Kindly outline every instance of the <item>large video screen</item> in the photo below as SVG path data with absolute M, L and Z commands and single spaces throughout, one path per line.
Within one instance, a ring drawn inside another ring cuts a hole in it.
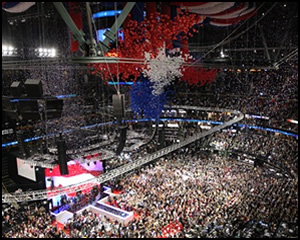
M 17 158 L 16 161 L 17 161 L 17 165 L 18 175 L 24 177 L 33 181 L 36 181 L 36 176 L 35 167 L 30 165 L 31 164 L 25 163 L 27 162 L 19 158 Z

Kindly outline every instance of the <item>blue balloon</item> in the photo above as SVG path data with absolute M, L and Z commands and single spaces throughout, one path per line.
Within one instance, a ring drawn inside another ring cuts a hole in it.
M 166 91 L 157 96 L 152 94 L 152 88 L 153 84 L 149 80 L 142 77 L 140 82 L 136 82 L 132 87 L 130 94 L 130 97 L 131 101 L 130 106 L 133 111 L 139 115 L 145 114 L 144 115 L 144 116 L 158 120 L 164 108 L 164 106 L 170 98 L 170 97 L 173 92 L 174 91 Z

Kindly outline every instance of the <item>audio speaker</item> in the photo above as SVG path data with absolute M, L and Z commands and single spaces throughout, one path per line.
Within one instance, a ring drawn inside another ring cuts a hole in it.
M 58 140 L 57 141 L 58 158 L 58 162 L 61 176 L 62 175 L 67 175 L 69 174 L 68 169 L 66 157 L 66 150 L 65 141 L 61 139 L 60 139 Z
M 63 101 L 62 99 L 58 99 L 54 98 L 56 99 L 47 99 L 46 102 L 46 106 L 47 120 L 51 119 L 60 118 L 62 113 L 63 107 Z
M 22 87 L 21 82 L 15 81 L 11 84 L 10 89 L 11 93 L 13 97 L 20 97 L 22 93 Z
M 120 118 L 124 117 L 125 115 L 125 98 L 124 94 L 114 94 L 113 97 L 113 112 L 115 117 Z
M 159 146 L 158 148 L 161 149 L 165 147 L 165 131 L 164 126 L 159 132 L 158 140 Z
M 39 110 L 38 108 L 38 104 L 37 100 L 32 100 L 34 101 L 19 101 L 18 104 L 19 112 L 22 117 L 22 119 L 29 120 L 29 119 L 34 120 L 39 120 L 40 118 Z
M 117 156 L 118 154 L 119 156 L 122 151 L 125 145 L 126 137 L 127 130 L 127 126 L 121 126 L 119 127 L 120 133 L 120 139 L 119 144 L 117 148 L 116 152 Z
M 102 161 L 103 174 L 104 173 L 106 172 L 106 160 Z
M 9 118 L 15 120 L 20 120 L 20 115 L 19 115 L 17 102 L 11 102 L 9 97 L 3 96 L 2 97 L 2 107 L 3 111 L 7 116 Z
M 35 97 L 39 98 L 42 97 L 43 93 L 42 84 L 41 80 L 35 79 L 27 79 L 24 84 L 27 92 L 27 96 L 30 97 Z
M 26 147 L 24 143 L 25 137 L 22 131 L 18 130 L 17 132 L 16 130 L 16 138 L 18 142 L 19 151 L 22 155 L 22 157 L 28 157 L 29 155 L 28 149 Z

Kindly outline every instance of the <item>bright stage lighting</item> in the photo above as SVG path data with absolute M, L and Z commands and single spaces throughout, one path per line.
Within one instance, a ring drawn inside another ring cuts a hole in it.
M 5 45 L 2 45 L 2 56 L 16 56 L 17 54 L 17 48 L 13 48 L 15 47 L 8 45 L 10 46 Z
M 39 49 L 35 49 L 35 53 L 37 57 L 46 58 L 51 58 L 56 57 L 56 50 L 53 48 L 49 49 L 51 48 L 37 48 Z

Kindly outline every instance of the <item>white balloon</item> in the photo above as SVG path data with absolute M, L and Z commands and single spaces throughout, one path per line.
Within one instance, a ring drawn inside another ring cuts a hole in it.
M 185 62 L 183 56 L 175 57 L 166 56 L 164 48 L 160 48 L 157 57 L 149 60 L 150 53 L 145 53 L 145 57 L 149 62 L 143 70 L 143 75 L 148 77 L 153 84 L 153 88 L 152 93 L 155 95 L 160 95 L 163 91 L 165 86 L 169 85 L 176 77 L 182 77 L 182 66 L 184 62 Z

